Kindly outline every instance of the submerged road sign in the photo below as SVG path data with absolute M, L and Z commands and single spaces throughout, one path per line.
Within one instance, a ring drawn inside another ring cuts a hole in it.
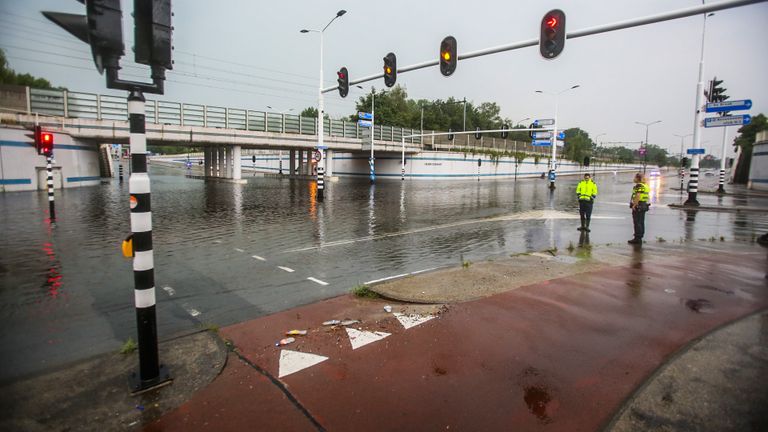
M 751 123 L 751 116 L 746 114 L 744 115 L 729 116 L 706 118 L 704 120 L 704 128 L 714 127 L 735 126 L 745 125 Z
M 752 102 L 749 98 L 745 100 L 736 100 L 719 102 L 715 102 L 706 104 L 706 112 L 721 112 L 743 110 L 750 110 L 752 106 Z
M 687 149 L 687 154 L 692 154 L 690 155 L 699 154 L 705 154 L 705 149 L 703 148 L 689 148 L 691 149 Z
M 553 125 L 555 124 L 555 120 L 553 119 L 538 119 L 534 121 L 534 125 L 539 126 L 546 126 Z
M 372 114 L 367 112 L 358 112 L 358 115 L 359 119 L 366 120 L 372 120 Z

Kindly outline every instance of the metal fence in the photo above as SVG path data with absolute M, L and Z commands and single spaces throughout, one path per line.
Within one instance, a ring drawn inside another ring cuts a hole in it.
M 317 128 L 317 119 L 313 117 L 243 109 L 155 100 L 146 100 L 146 119 L 148 123 L 170 125 L 207 127 L 277 133 L 315 135 Z M 29 106 L 32 112 L 70 118 L 126 121 L 128 116 L 126 99 L 121 97 L 59 90 L 48 90 L 31 88 L 29 94 Z M 331 137 L 370 138 L 370 131 L 360 127 L 356 123 L 342 120 L 325 119 L 324 134 Z M 403 136 L 417 134 L 418 130 L 388 126 L 375 125 L 375 139 L 399 142 Z M 419 136 L 406 139 L 409 144 L 421 144 L 422 140 Z

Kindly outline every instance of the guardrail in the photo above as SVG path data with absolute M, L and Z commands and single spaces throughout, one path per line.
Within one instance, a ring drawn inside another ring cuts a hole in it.
M 154 100 L 146 100 L 146 122 L 158 124 L 207 127 L 292 134 L 315 135 L 317 130 L 317 119 L 313 117 L 244 109 Z M 127 105 L 125 98 L 100 94 L 30 88 L 27 93 L 29 100 L 27 105 L 30 111 L 53 116 L 102 120 L 119 120 L 124 121 L 128 118 Z M 369 128 L 360 128 L 357 123 L 340 120 L 325 119 L 324 132 L 329 137 L 370 138 Z M 399 142 L 403 136 L 416 134 L 418 130 L 379 125 L 375 125 L 375 139 Z M 407 139 L 408 144 L 422 144 L 421 136 Z

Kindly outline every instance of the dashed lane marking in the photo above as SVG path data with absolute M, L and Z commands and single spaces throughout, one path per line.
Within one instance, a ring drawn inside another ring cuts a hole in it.
M 239 252 L 243 253 L 244 251 L 245 250 L 238 248 L 233 249 L 238 252 Z
M 279 372 L 278 377 L 281 378 L 322 362 L 329 359 L 328 357 L 307 353 L 288 350 L 281 350 L 279 364 Z
M 163 286 L 163 290 L 165 290 L 168 294 L 169 296 L 173 296 L 175 295 L 175 291 L 172 287 L 168 286 L 164 287 Z
M 266 259 L 260 256 L 256 255 L 252 255 L 252 259 L 253 258 L 260 261 L 266 261 Z
M 201 315 L 201 312 L 194 308 L 190 306 L 185 304 L 184 306 L 183 304 L 184 309 L 193 317 L 197 317 L 197 316 Z
M 364 285 L 369 285 L 382 282 L 391 280 L 405 277 L 415 275 L 422 273 L 431 271 L 436 269 L 439 267 L 433 267 L 431 268 L 425 269 L 407 273 L 400 274 L 364 282 Z
M 321 280 L 317 279 L 313 277 L 308 277 L 307 279 L 314 282 L 324 286 L 328 285 L 328 283 Z
M 288 267 L 280 266 L 278 266 L 276 267 L 287 272 L 291 273 L 296 271 Z

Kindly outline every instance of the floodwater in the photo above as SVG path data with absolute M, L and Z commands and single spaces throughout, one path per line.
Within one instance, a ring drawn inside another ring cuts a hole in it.
M 227 325 L 348 292 L 351 288 L 372 280 L 514 253 L 564 247 L 578 242 L 578 214 L 574 191 L 577 178 L 559 178 L 557 190 L 551 193 L 545 180 L 381 181 L 371 186 L 367 180 L 347 179 L 329 183 L 324 202 L 317 202 L 314 184 L 305 181 L 252 177 L 246 186 L 185 178 L 179 169 L 151 167 L 158 330 L 161 340 L 213 325 Z M 114 180 L 98 186 L 56 191 L 56 224 L 48 223 L 46 193 L 0 193 L 0 318 L 4 324 L 0 330 L 0 382 L 39 372 L 118 348 L 130 337 L 137 338 L 131 261 L 121 256 L 120 243 L 130 232 L 127 176 L 124 184 Z M 646 219 L 646 239 L 702 241 L 698 247 L 706 247 L 707 240 L 748 241 L 768 230 L 768 218 L 762 213 L 687 212 L 668 208 L 662 204 L 682 201 L 676 176 L 652 181 L 654 204 Z M 607 175 L 596 178 L 600 192 L 593 214 L 591 243 L 622 243 L 633 235 L 628 203 L 631 175 Z M 724 197 L 700 194 L 701 204 L 768 205 L 768 198 Z

